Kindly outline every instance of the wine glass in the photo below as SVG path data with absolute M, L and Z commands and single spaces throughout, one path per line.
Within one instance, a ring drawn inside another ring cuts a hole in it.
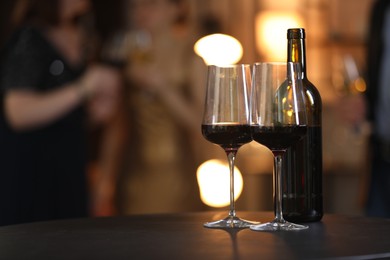
M 226 153 L 228 158 L 230 173 L 230 208 L 228 216 L 224 219 L 213 222 L 208 222 L 204 224 L 205 227 L 214 228 L 249 228 L 249 226 L 256 223 L 241 219 L 236 216 L 234 196 L 234 164 L 236 155 L 239 148 L 252 140 L 249 122 L 249 95 L 251 80 L 251 76 L 250 65 L 239 64 L 241 65 L 231 65 L 223 67 L 212 65 L 208 66 L 207 92 L 206 93 L 205 107 L 202 124 L 202 135 L 209 141 L 222 147 Z
M 250 226 L 251 230 L 262 231 L 291 230 L 300 230 L 308 228 L 308 226 L 295 224 L 284 220 L 282 210 L 282 172 L 286 172 L 281 168 L 287 166 L 283 162 L 284 157 L 288 148 L 305 136 L 307 129 L 307 122 L 305 102 L 301 76 L 301 68 L 299 63 L 287 62 L 289 63 L 256 63 L 253 67 L 253 74 L 251 101 L 251 122 L 250 122 L 253 139 L 271 150 L 274 156 L 274 195 L 275 219 L 271 222 Z
M 143 64 L 149 64 L 153 59 L 153 42 L 151 34 L 147 30 L 139 29 L 137 30 L 131 31 L 128 35 L 128 49 L 131 61 L 136 63 Z

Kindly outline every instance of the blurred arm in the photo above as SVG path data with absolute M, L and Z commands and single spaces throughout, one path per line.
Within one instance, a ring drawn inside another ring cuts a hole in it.
M 96 109 L 92 111 L 92 115 L 97 121 L 102 120 L 110 114 L 113 109 L 120 83 L 120 78 L 118 72 L 110 67 L 100 66 L 91 66 L 80 80 L 72 82 L 62 87 L 46 93 L 40 93 L 35 91 L 24 89 L 19 89 L 9 90 L 5 97 L 5 113 L 11 127 L 18 131 L 23 131 L 43 126 L 48 124 L 63 116 L 89 97 L 96 103 L 100 103 L 100 109 Z
M 5 113 L 9 123 L 14 130 L 21 131 L 27 130 L 46 125 L 47 124 L 62 116 L 75 107 L 83 100 L 83 92 L 82 88 L 79 84 L 73 83 L 52 92 L 43 94 L 28 90 L 10 90 L 5 97 Z

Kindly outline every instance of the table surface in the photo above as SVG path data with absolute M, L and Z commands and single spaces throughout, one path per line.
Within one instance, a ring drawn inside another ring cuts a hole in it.
M 341 259 L 373 259 L 390 258 L 390 219 L 382 219 L 337 215 L 325 215 L 321 222 L 309 223 L 309 230 L 299 231 L 257 232 L 246 229 L 229 231 L 217 229 L 209 229 L 202 226 L 203 222 L 219 219 L 226 216 L 227 212 L 201 212 L 197 213 L 142 215 L 115 217 L 78 219 L 40 222 L 0 227 L 0 259 L 205 259 L 328 259 L 332 258 Z M 274 219 L 271 212 L 238 212 L 238 216 L 248 219 L 264 222 Z

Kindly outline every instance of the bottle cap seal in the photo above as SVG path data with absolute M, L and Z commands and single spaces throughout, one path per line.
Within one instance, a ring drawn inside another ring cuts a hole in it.
M 287 39 L 305 39 L 305 30 L 302 28 L 292 28 L 287 30 Z

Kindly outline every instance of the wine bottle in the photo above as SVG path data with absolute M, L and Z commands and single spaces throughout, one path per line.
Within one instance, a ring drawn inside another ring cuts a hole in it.
M 286 159 L 286 172 L 283 173 L 283 198 L 282 202 L 283 212 L 283 217 L 287 220 L 293 222 L 309 222 L 322 220 L 323 212 L 322 179 L 322 104 L 321 97 L 317 89 L 308 79 L 306 73 L 305 32 L 304 28 L 296 28 L 287 30 L 288 48 L 288 62 L 301 62 L 303 86 L 306 96 L 306 103 L 308 122 L 307 134 L 303 139 L 288 149 Z

